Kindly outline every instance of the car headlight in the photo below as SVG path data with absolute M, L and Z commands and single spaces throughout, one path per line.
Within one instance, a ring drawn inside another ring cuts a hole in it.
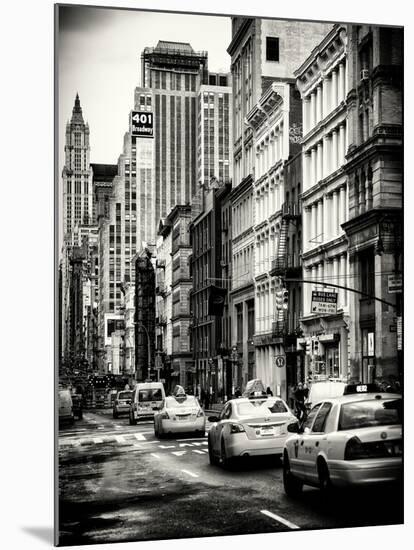
M 230 433 L 232 434 L 245 432 L 245 428 L 242 425 L 238 424 L 230 424 Z

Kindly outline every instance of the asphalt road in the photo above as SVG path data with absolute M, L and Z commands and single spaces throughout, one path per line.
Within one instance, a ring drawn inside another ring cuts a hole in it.
M 323 498 L 317 489 L 305 488 L 299 500 L 286 497 L 283 488 L 281 462 L 274 458 L 256 459 L 241 463 L 229 471 L 208 464 L 207 438 L 175 438 L 158 440 L 154 435 L 152 422 L 143 422 L 129 427 L 127 416 L 114 420 L 110 411 L 84 413 L 84 418 L 70 427 L 61 428 L 59 434 L 59 453 L 60 545 L 72 545 L 128 541 L 229 535 L 372 525 L 398 524 L 403 522 L 403 493 L 396 489 L 384 489 L 359 492 L 336 492 L 330 500 Z

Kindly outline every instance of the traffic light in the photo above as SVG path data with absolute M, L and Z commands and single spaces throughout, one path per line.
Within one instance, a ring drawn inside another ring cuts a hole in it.
M 319 342 L 316 338 L 314 341 L 313 339 L 313 347 L 314 355 L 319 355 Z
M 288 309 L 289 297 L 289 293 L 288 291 L 284 286 L 276 291 L 276 309 L 279 310 L 286 310 Z
M 312 340 L 309 338 L 307 338 L 306 341 L 306 355 L 312 355 Z

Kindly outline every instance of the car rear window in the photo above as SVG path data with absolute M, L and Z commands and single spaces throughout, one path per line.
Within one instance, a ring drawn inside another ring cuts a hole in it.
M 264 414 L 268 414 L 267 410 L 273 413 L 285 413 L 289 411 L 283 401 L 279 399 L 270 399 L 263 400 L 253 400 L 246 402 L 236 404 L 238 415 L 243 416 L 247 416 L 261 414 L 259 411 L 262 410 Z
M 178 400 L 174 397 L 168 397 L 166 400 L 166 408 L 190 407 L 198 406 L 198 402 L 194 396 L 186 396 L 186 398 L 185 399 L 179 398 Z
M 375 400 L 359 401 L 343 404 L 341 407 L 338 426 L 338 430 L 346 430 L 370 427 L 398 424 L 402 422 L 402 399 L 389 400 L 379 399 L 373 399 Z
M 139 392 L 138 397 L 140 402 L 157 401 L 163 400 L 162 399 L 162 393 L 160 388 L 156 388 L 158 389 L 140 389 Z
M 120 392 L 118 398 L 119 399 L 130 399 L 132 394 L 132 392 L 128 392 L 127 391 L 123 392 Z

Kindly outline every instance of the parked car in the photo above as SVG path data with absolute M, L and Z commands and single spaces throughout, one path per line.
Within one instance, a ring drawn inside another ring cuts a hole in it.
M 66 389 L 60 389 L 58 393 L 58 401 L 59 411 L 58 409 L 59 417 L 59 424 L 67 423 L 72 425 L 74 422 L 73 404 L 70 390 Z
M 80 394 L 72 394 L 71 399 L 72 397 L 72 408 L 75 419 L 76 418 L 80 420 L 83 418 L 83 396 Z
M 119 415 L 124 414 L 128 414 L 130 407 L 132 395 L 132 391 L 126 390 L 123 391 L 119 391 L 117 394 L 113 404 L 113 418 L 117 419 Z
M 226 466 L 236 457 L 245 457 L 263 455 L 282 455 L 285 441 L 288 436 L 287 427 L 296 417 L 282 398 L 263 395 L 258 397 L 253 395 L 258 392 L 254 391 L 252 397 L 248 398 L 242 397 L 228 401 L 223 408 L 219 417 L 210 416 L 208 421 L 212 422 L 208 436 L 208 444 L 210 463 Z
M 138 383 L 133 392 L 129 409 L 129 422 L 131 425 L 135 425 L 139 419 L 153 419 L 155 411 L 157 411 L 162 407 L 163 401 L 165 398 L 165 392 L 163 384 L 160 382 L 145 382 L 143 383 Z
M 197 436 L 205 436 L 206 419 L 203 411 L 196 397 L 184 394 L 174 396 L 169 396 L 164 399 L 162 408 L 154 414 L 154 432 L 156 437 L 160 438 L 167 434 L 182 433 L 192 433 Z
M 283 459 L 283 475 L 285 492 L 289 495 L 297 495 L 305 484 L 318 487 L 326 492 L 333 487 L 374 485 L 385 482 L 394 482 L 402 478 L 402 400 L 400 394 L 369 392 L 367 385 L 358 385 L 353 388 L 348 387 L 344 396 L 324 400 L 313 406 L 303 426 L 296 422 L 288 426 L 288 431 L 293 434 L 286 440 Z

